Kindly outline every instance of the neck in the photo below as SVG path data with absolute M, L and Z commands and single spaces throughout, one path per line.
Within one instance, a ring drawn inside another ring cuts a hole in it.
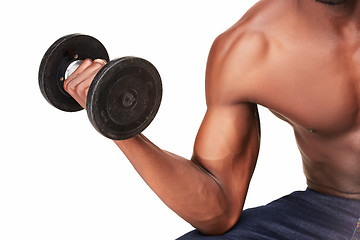
M 360 4 L 358 0 L 297 0 L 298 12 L 310 21 L 315 24 L 315 23 L 320 26 L 325 27 L 339 31 L 346 29 L 352 29 L 358 32 L 360 31 Z
M 317 2 L 333 6 L 339 5 L 343 5 L 346 4 L 347 0 L 314 0 Z

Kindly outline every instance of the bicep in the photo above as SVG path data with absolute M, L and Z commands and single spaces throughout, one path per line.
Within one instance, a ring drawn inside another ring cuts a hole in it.
M 255 167 L 259 149 L 260 139 L 260 130 L 258 114 L 256 105 L 243 103 L 232 106 L 210 106 L 207 111 L 198 133 L 195 143 L 194 150 L 194 154 L 192 160 L 211 174 L 221 187 L 229 202 L 229 210 L 238 216 L 240 215 L 243 205 L 251 177 Z
M 194 161 L 198 162 L 217 178 L 222 178 L 222 171 L 228 172 L 228 170 L 237 171 L 240 164 L 243 168 L 248 163 L 247 169 L 251 170 L 253 165 L 256 160 L 259 149 L 260 139 L 260 128 L 257 108 L 255 104 L 249 104 L 245 103 L 234 106 L 219 107 L 221 106 L 209 107 L 199 130 L 195 143 L 194 150 Z M 237 168 L 232 168 L 233 165 Z

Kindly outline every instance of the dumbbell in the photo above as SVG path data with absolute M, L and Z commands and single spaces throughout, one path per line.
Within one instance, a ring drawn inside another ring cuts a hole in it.
M 103 59 L 108 62 L 96 75 L 91 84 L 88 92 L 86 104 L 86 109 L 89 120 L 98 132 L 107 137 L 114 140 L 122 140 L 130 138 L 139 134 L 151 123 L 157 113 L 160 106 L 162 95 L 162 85 L 161 78 L 156 68 L 148 61 L 144 59 L 135 57 L 125 57 L 119 58 L 109 61 L 109 57 L 105 48 L 101 42 L 95 38 L 87 35 L 77 34 L 72 34 L 62 37 L 53 43 L 43 56 L 39 69 L 38 79 L 41 92 L 47 101 L 55 107 L 63 111 L 72 112 L 78 111 L 83 109 L 64 89 L 64 80 L 75 71 L 84 59 Z

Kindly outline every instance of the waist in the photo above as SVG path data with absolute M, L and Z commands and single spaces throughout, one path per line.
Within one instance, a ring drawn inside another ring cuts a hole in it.
M 329 185 L 331 184 L 323 184 L 314 182 L 308 178 L 307 179 L 307 185 L 309 190 L 312 191 L 322 194 L 326 195 L 331 196 L 358 201 L 360 205 L 360 191 L 356 183 L 343 187 L 341 185 L 337 184 Z

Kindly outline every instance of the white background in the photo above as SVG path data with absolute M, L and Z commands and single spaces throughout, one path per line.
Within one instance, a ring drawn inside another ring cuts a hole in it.
M 215 37 L 236 22 L 256 1 L 252 0 L 242 1 L 187 0 L 177 1 L 154 0 L 82 1 L 67 0 L 59 1 L 29 1 L 21 0 L 2 3 L 0 13 L 1 34 L 0 55 L 1 68 L 0 119 L 1 136 L 0 155 L 0 240 L 51 239 L 83 240 L 102 239 L 175 239 L 193 228 L 165 206 L 136 173 L 128 161 L 112 142 L 96 132 L 88 120 L 85 111 L 74 113 L 65 113 L 54 108 L 47 103 L 39 91 L 37 79 L 39 65 L 44 53 L 53 42 L 64 35 L 72 33 L 82 33 L 92 35 L 97 38 L 106 46 L 111 58 L 129 55 L 142 57 L 152 62 L 158 69 L 162 77 L 164 91 L 162 105 L 154 122 L 143 133 L 160 147 L 190 159 L 195 136 L 205 111 L 204 74 L 208 52 Z M 305 179 L 303 175 L 301 161 L 290 126 L 272 116 L 268 110 L 260 108 L 262 131 L 262 145 L 257 167 L 250 188 L 245 208 L 261 205 L 296 190 L 305 189 Z

